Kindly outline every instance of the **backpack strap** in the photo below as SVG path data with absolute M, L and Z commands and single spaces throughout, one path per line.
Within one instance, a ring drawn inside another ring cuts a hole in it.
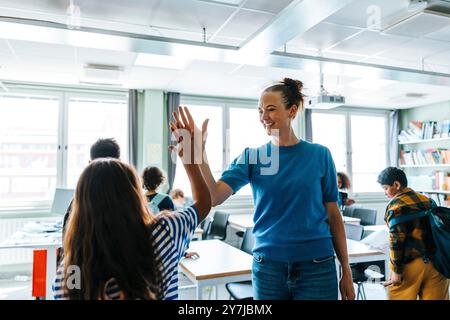
M 165 199 L 166 195 L 164 194 L 156 193 L 155 197 L 150 201 L 153 205 L 158 206 L 159 206 L 160 203 Z
M 389 228 L 391 228 L 401 223 L 402 223 L 419 218 L 421 218 L 429 215 L 429 211 L 421 211 L 423 212 L 419 212 L 402 216 L 397 217 L 390 220 L 389 224 Z

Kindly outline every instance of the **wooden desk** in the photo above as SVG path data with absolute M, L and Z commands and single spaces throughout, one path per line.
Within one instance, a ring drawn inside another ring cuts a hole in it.
M 253 222 L 253 215 L 251 214 L 237 214 L 235 215 L 230 215 L 228 220 L 229 226 L 233 228 L 241 231 L 245 231 L 248 228 L 253 227 L 254 223 Z M 343 219 L 344 223 L 359 224 L 360 224 L 360 219 L 351 217 L 343 216 Z
M 230 282 L 251 280 L 252 256 L 226 243 L 219 240 L 192 241 L 188 250 L 196 252 L 200 255 L 198 259 L 182 259 L 179 265 L 181 270 L 196 286 L 196 297 L 198 300 L 202 298 L 202 288 L 206 286 L 214 286 L 217 299 L 217 285 Z

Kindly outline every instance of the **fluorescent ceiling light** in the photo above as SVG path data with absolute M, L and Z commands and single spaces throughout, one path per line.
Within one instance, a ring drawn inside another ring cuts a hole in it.
M 143 53 L 139 53 L 136 59 L 134 64 L 137 66 L 143 66 L 159 68 L 170 69 L 175 69 L 179 70 L 184 69 L 189 61 L 182 57 L 176 57 L 164 55 L 151 54 Z

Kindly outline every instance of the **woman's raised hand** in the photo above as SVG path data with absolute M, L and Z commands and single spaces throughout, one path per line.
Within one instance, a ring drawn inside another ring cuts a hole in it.
M 177 151 L 184 164 L 202 164 L 204 157 L 203 158 L 204 147 L 206 142 L 208 119 L 203 122 L 201 130 L 197 127 L 187 107 L 183 107 L 179 106 L 177 112 L 173 112 L 173 117 L 176 122 L 170 122 L 170 128 L 175 137 L 177 142 L 177 146 L 170 146 L 171 149 L 177 148 Z

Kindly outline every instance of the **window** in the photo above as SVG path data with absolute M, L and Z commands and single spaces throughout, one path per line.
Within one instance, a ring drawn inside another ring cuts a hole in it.
M 2 202 L 26 202 L 40 200 L 48 200 L 52 198 L 57 176 L 58 123 L 59 109 L 59 97 L 31 95 L 2 95 L 0 99 L 0 198 Z
M 353 193 L 380 193 L 380 188 L 376 180 L 378 175 L 387 165 L 388 161 L 387 128 L 388 114 L 384 112 L 368 111 L 369 112 L 335 111 L 314 111 L 312 115 L 313 141 L 329 148 L 335 162 L 336 170 L 348 173 L 352 181 L 352 189 Z
M 230 161 L 232 161 L 243 152 L 244 149 L 248 147 L 258 147 L 266 143 L 270 140 L 259 119 L 259 114 L 255 105 L 253 108 L 240 108 L 234 107 L 229 109 L 230 128 L 229 131 L 229 139 Z M 251 189 L 250 185 L 246 185 L 235 194 L 240 195 L 251 195 Z M 243 135 L 243 128 L 245 128 L 245 132 Z
M 222 107 L 218 106 L 196 105 L 189 104 L 188 107 L 196 123 L 200 128 L 205 119 L 209 119 L 207 141 L 205 146 L 208 157 L 209 164 L 214 177 L 218 179 L 222 171 L 223 165 L 223 159 L 222 155 L 223 151 L 223 122 Z M 174 183 L 174 188 L 178 188 L 182 190 L 187 194 L 191 194 L 190 184 L 186 173 L 181 162 L 177 157 L 177 165 Z
M 208 126 L 208 135 L 206 149 L 211 170 L 216 180 L 220 178 L 222 173 L 237 156 L 239 156 L 246 147 L 257 147 L 270 141 L 260 122 L 257 107 L 257 101 L 226 101 L 215 99 L 206 99 L 186 97 L 182 97 L 182 104 L 188 106 L 198 126 L 200 126 L 206 118 L 210 119 Z M 190 185 L 184 169 L 181 165 L 181 162 L 177 160 L 177 167 L 174 182 L 174 188 L 181 188 L 186 194 L 191 194 Z M 238 191 L 237 195 L 251 195 L 251 189 L 248 185 Z M 244 127 L 246 134 L 242 134 Z
M 71 97 L 68 103 L 68 124 L 67 181 L 66 185 L 70 188 L 75 188 L 79 176 L 88 163 L 90 156 L 90 147 L 98 138 L 115 138 L 121 148 L 121 159 L 127 161 L 128 155 L 127 151 L 128 139 L 127 102 L 124 100 L 106 100 L 79 98 Z
M 128 107 L 126 93 L 74 93 L 67 91 L 48 91 L 40 90 L 14 91 L 0 95 L 0 209 L 17 207 L 48 208 L 54 195 L 55 187 L 75 188 L 80 173 L 88 163 L 90 145 L 99 138 L 114 137 L 121 147 L 122 160 L 128 161 Z

